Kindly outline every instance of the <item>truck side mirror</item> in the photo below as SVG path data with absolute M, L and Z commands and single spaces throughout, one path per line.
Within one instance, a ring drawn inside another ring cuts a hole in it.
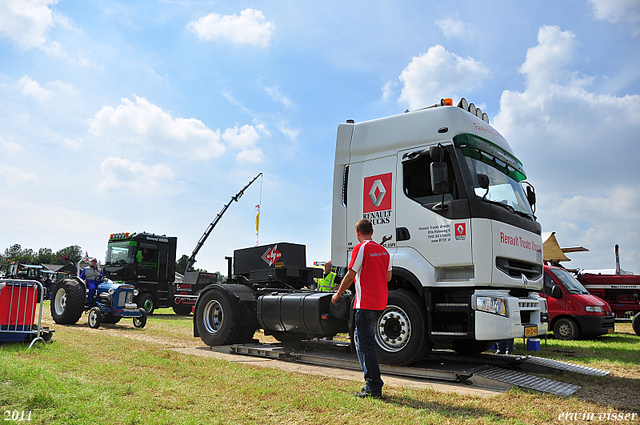
M 477 176 L 477 181 L 480 188 L 487 190 L 483 196 L 484 201 L 489 191 L 490 180 L 488 176 L 487 175 L 482 173 L 478 173 Z
M 431 184 L 432 192 L 435 194 L 443 194 L 448 193 L 449 189 L 449 185 L 448 172 L 447 164 L 443 162 L 433 162 L 430 164 Z
M 480 173 L 478 174 L 477 175 L 477 180 L 480 187 L 481 188 L 487 190 L 489 189 L 489 186 L 490 182 L 489 177 L 485 174 Z
M 441 162 L 442 160 L 443 154 L 443 150 L 439 145 L 436 145 L 429 147 L 429 155 L 432 160 L 432 161 Z
M 531 186 L 527 186 L 526 189 L 526 193 L 527 199 L 529 203 L 532 207 L 535 205 L 536 201 L 536 195 L 534 190 Z
M 554 285 L 551 292 L 551 296 L 554 298 L 558 299 L 562 298 L 562 291 L 561 289 L 558 285 Z

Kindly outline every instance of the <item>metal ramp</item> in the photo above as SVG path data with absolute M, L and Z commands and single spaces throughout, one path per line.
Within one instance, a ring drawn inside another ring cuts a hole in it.
M 528 356 L 512 356 L 485 354 L 475 357 L 463 357 L 448 351 L 435 351 L 428 356 L 428 360 L 409 366 L 393 366 L 380 364 L 381 372 L 390 375 L 462 383 L 483 387 L 507 389 L 515 386 L 525 389 L 565 396 L 571 395 L 581 387 L 532 375 L 523 372 L 543 374 L 564 371 L 594 376 L 605 376 L 610 372 L 554 360 Z M 343 369 L 360 370 L 360 366 L 355 354 L 351 353 L 349 343 L 309 341 L 294 345 L 268 344 L 257 343 L 249 344 L 238 344 L 230 346 L 231 353 L 255 356 Z
M 473 370 L 473 375 L 468 379 L 472 384 L 480 386 L 495 387 L 496 385 L 507 384 L 507 386 L 517 386 L 521 388 L 559 395 L 567 396 L 572 394 L 582 387 L 574 385 L 526 374 L 524 373 L 492 366 L 484 366 Z

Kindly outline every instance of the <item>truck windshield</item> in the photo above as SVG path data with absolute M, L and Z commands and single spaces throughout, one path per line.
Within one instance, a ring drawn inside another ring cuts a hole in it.
M 106 263 L 110 264 L 125 263 L 133 263 L 134 257 L 135 246 L 129 246 L 128 241 L 126 245 L 113 245 L 109 244 L 106 257 Z
M 526 179 L 522 165 L 516 158 L 488 141 L 471 135 L 464 134 L 455 137 L 454 141 L 457 147 L 462 151 L 473 180 L 474 191 L 477 196 L 483 197 L 486 191 L 478 185 L 477 174 L 486 174 L 489 178 L 489 190 L 484 200 L 501 205 L 513 212 L 533 218 L 533 213 L 520 182 Z
M 549 269 L 557 279 L 562 283 L 565 288 L 569 293 L 578 294 L 587 294 L 589 293 L 586 289 L 572 274 L 565 270 L 561 269 L 555 269 Z

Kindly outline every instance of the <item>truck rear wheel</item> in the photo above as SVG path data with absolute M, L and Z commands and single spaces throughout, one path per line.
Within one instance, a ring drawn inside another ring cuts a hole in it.
M 392 289 L 389 293 L 388 305 L 378 319 L 375 338 L 378 348 L 377 352 L 380 362 L 393 365 L 404 365 L 414 363 L 422 359 L 432 347 L 432 342 L 428 339 L 426 329 L 426 309 L 424 303 L 419 296 L 411 292 Z
M 560 340 L 574 340 L 580 338 L 580 330 L 578 325 L 573 319 L 569 318 L 561 318 L 555 323 L 553 327 L 554 337 Z
M 634 317 L 632 323 L 632 327 L 635 333 L 639 336 L 640 336 L 640 313 L 637 313 Z
M 236 318 L 229 300 L 230 295 L 218 289 L 213 289 L 207 291 L 200 295 L 197 307 L 195 320 L 198 333 L 205 344 L 212 346 L 226 345 L 241 342 L 243 334 L 247 334 L 248 332 L 243 332 L 243 328 L 235 322 Z
M 64 279 L 55 285 L 51 297 L 51 301 L 50 305 L 52 318 L 58 324 L 75 324 L 81 317 L 84 309 L 85 297 L 85 288 L 82 283 L 74 279 Z

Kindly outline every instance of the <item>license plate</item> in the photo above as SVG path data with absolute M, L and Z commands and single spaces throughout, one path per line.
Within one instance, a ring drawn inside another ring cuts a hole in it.
M 533 326 L 531 327 L 525 327 L 525 337 L 534 337 L 538 336 L 538 328 L 537 326 Z

